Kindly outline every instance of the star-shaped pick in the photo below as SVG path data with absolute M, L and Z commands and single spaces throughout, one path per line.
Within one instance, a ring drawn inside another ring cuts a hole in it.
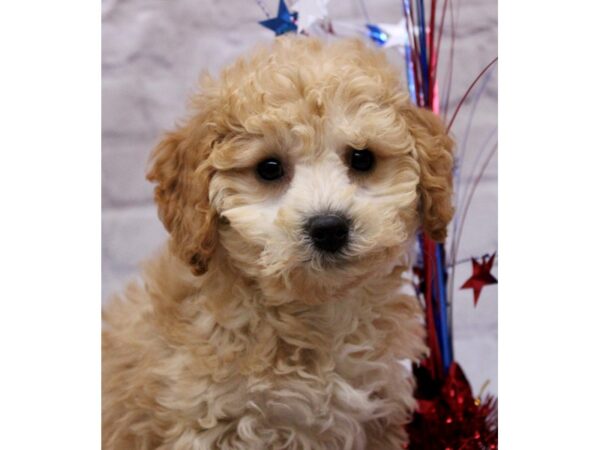
M 474 258 L 472 258 L 472 268 L 473 272 L 471 277 L 461 286 L 461 289 L 473 289 L 474 295 L 474 306 L 477 306 L 480 294 L 484 286 L 498 283 L 497 279 L 491 274 L 491 271 L 495 257 L 495 253 L 490 256 L 485 254 L 481 259 L 481 264 Z
M 314 22 L 327 16 L 327 5 L 330 0 L 299 0 L 293 5 L 292 9 L 298 13 L 297 27 L 299 32 L 301 32 L 310 27 Z
M 274 31 L 277 36 L 290 32 L 296 32 L 298 28 L 296 24 L 297 13 L 290 13 L 286 5 L 284 0 L 280 0 L 277 17 L 264 20 L 259 22 L 261 25 Z

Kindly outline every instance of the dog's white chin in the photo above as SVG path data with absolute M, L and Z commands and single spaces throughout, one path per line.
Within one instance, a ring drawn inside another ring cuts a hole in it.
M 257 282 L 266 304 L 278 305 L 290 303 L 317 304 L 328 302 L 340 301 L 353 295 L 353 291 L 364 286 L 374 279 L 386 275 L 413 247 L 408 233 L 397 230 L 389 235 L 362 241 L 356 241 L 338 255 L 318 253 L 306 240 L 292 239 L 282 234 L 275 232 L 267 239 L 260 240 L 231 228 L 221 235 L 221 243 L 232 265 L 245 276 Z M 384 245 L 376 246 L 372 243 L 384 241 Z
M 325 257 L 317 256 L 313 259 L 305 260 L 290 267 L 283 265 L 278 268 L 287 267 L 282 270 L 273 270 L 273 267 L 265 267 L 259 278 L 259 284 L 264 294 L 266 302 L 270 304 L 282 304 L 296 302 L 307 304 L 321 304 L 327 302 L 342 301 L 352 295 L 355 290 L 361 288 L 371 281 L 388 273 L 398 262 L 403 250 L 403 245 L 398 247 L 382 249 L 367 255 L 355 255 L 336 258 L 331 255 Z

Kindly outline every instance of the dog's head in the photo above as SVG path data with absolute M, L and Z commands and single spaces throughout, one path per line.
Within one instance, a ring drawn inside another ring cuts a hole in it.
M 155 194 L 161 219 L 171 234 L 171 249 L 198 274 L 205 272 L 215 251 L 224 251 L 230 264 L 257 281 L 271 300 L 297 298 L 307 302 L 336 297 L 392 264 L 408 249 L 419 226 L 435 240 L 445 239 L 447 225 L 452 216 L 451 195 L 452 144 L 441 122 L 432 113 L 414 107 L 400 87 L 399 76 L 381 52 L 370 49 L 358 41 L 340 41 L 329 45 L 304 37 L 278 38 L 271 48 L 259 50 L 250 59 L 240 60 L 224 71 L 218 80 L 206 79 L 201 93 L 194 100 L 194 114 L 185 124 L 166 136 L 153 155 L 148 178 L 157 183 Z

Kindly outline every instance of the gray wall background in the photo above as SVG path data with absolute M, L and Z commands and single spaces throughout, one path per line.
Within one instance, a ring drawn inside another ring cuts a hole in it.
M 145 179 L 148 156 L 163 132 L 170 129 L 185 112 L 186 102 L 202 72 L 207 70 L 213 74 L 258 43 L 273 40 L 273 34 L 256 23 L 265 16 L 253 0 L 102 0 L 102 296 L 105 302 L 137 273 L 139 263 L 165 242 L 166 236 L 152 202 L 152 187 Z M 471 291 L 457 290 L 471 274 L 470 258 L 497 250 L 497 162 L 494 156 L 475 193 L 465 224 L 462 241 L 458 252 L 454 298 L 454 338 L 456 358 L 465 370 L 476 394 L 487 379 L 490 392 L 497 393 L 497 286 L 484 287 L 478 306 L 474 309 Z M 451 112 L 475 77 L 497 54 L 497 0 L 454 0 L 455 34 L 454 65 L 450 102 Z M 478 85 L 467 100 L 452 129 L 459 146 L 464 148 L 462 188 L 466 191 L 473 185 L 474 177 L 470 175 L 478 153 L 485 150 L 483 145 L 490 136 L 492 146 L 497 140 L 497 70 L 494 66 L 484 86 Z M 387 23 L 401 20 L 401 0 L 373 0 L 365 2 L 372 23 Z M 335 20 L 364 21 L 359 1 L 330 0 L 329 15 Z M 439 79 L 445 80 L 450 44 L 450 32 L 444 37 Z M 278 0 L 263 0 L 272 15 L 276 13 Z M 401 63 L 396 53 L 391 51 L 390 58 Z

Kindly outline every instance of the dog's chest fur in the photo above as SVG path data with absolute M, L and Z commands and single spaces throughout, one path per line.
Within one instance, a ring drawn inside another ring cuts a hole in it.
M 411 375 L 400 362 L 400 358 L 416 359 L 423 353 L 422 332 L 418 307 L 414 299 L 396 292 L 398 280 L 381 278 L 378 289 L 361 289 L 345 300 L 317 305 L 292 304 L 273 307 L 261 306 L 260 294 L 234 284 L 210 287 L 186 297 L 175 306 L 158 303 L 156 296 L 166 295 L 164 286 L 159 289 L 148 288 L 155 305 L 140 316 L 138 344 L 148 348 L 143 358 L 147 379 L 135 395 L 152 395 L 154 399 L 140 400 L 139 405 L 152 404 L 152 411 L 147 411 L 149 424 L 137 424 L 139 429 L 151 428 L 161 442 L 186 448 L 374 448 L 368 442 L 379 442 L 380 448 L 395 445 L 403 440 L 402 424 L 408 422 L 413 404 Z M 224 301 L 223 288 L 232 294 Z

